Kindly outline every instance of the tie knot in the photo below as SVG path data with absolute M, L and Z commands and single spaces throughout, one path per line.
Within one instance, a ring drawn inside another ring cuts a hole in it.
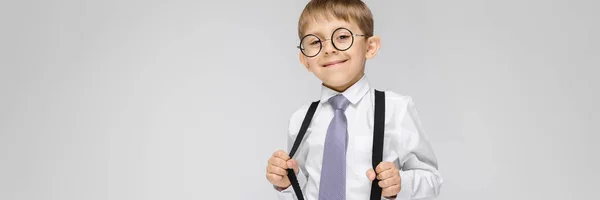
M 331 104 L 335 111 L 336 110 L 340 110 L 344 111 L 346 109 L 350 102 L 341 94 L 337 94 L 339 95 L 334 96 L 329 99 L 329 103 Z

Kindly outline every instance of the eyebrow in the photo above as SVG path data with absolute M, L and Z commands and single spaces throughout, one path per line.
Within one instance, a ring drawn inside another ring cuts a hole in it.
M 304 36 L 311 34 L 317 35 L 319 38 L 324 37 L 322 38 L 326 38 L 322 33 L 321 31 L 317 31 L 313 33 L 311 33 L 307 32 Z M 344 28 L 349 29 L 349 28 L 339 25 L 340 26 L 335 26 L 337 27 L 333 28 L 333 31 L 337 30 L 339 28 Z

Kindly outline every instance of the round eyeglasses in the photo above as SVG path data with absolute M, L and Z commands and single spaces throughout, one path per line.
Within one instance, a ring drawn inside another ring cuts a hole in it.
M 353 34 L 349 29 L 345 28 L 337 28 L 332 34 L 331 39 L 324 39 L 327 40 L 331 40 L 334 48 L 340 51 L 345 51 L 349 49 L 353 44 L 354 40 L 354 36 L 367 36 L 363 34 Z M 299 48 L 304 55 L 308 57 L 314 57 L 318 55 L 321 51 L 323 47 L 323 43 L 321 39 L 317 36 L 313 34 L 309 34 L 301 38 L 300 45 L 296 48 Z

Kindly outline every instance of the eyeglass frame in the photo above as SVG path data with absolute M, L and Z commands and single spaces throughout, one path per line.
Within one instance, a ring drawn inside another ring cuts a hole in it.
M 300 43 L 297 47 L 301 52 L 304 56 L 312 58 L 313 57 L 317 57 L 315 56 L 319 55 L 323 48 L 323 42 L 329 40 L 331 40 L 331 43 L 336 50 L 342 51 L 346 51 L 350 49 L 353 45 L 354 41 L 354 36 L 368 36 L 365 34 L 355 34 L 350 30 L 348 28 L 340 27 L 333 31 L 330 38 L 326 39 L 322 39 L 318 36 L 314 34 L 308 34 L 302 37 L 300 41 Z M 340 29 L 344 29 L 348 31 L 352 37 L 352 41 L 348 48 L 344 49 L 343 50 L 338 48 L 333 41 L 333 39 L 332 39 L 335 33 Z M 309 36 L 313 36 L 319 39 L 320 47 L 318 52 L 313 56 L 309 56 L 305 54 L 301 46 L 302 46 L 302 41 Z

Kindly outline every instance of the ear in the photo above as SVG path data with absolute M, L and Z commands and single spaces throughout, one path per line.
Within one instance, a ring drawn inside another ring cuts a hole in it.
M 300 61 L 305 67 L 309 72 L 311 71 L 307 61 L 307 59 L 302 53 L 301 51 L 299 54 L 299 59 Z
M 370 59 L 376 56 L 381 45 L 381 41 L 379 36 L 372 36 L 368 38 L 367 43 L 367 50 L 365 56 L 368 59 Z

